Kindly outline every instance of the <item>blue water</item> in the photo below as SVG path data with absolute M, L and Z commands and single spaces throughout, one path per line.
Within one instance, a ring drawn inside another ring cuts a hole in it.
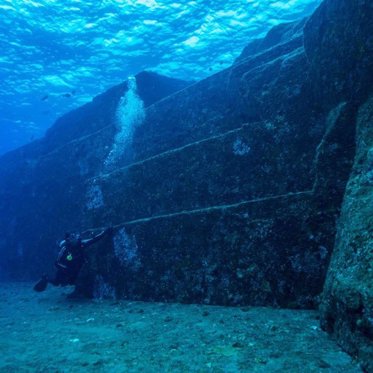
M 294 20 L 312 12 L 320 1 L 316 0 L 231 0 L 221 1 L 199 0 L 178 3 L 174 0 L 97 0 L 90 1 L 69 0 L 0 0 L 0 40 L 2 52 L 0 56 L 0 154 L 42 136 L 47 128 L 62 114 L 87 102 L 110 87 L 145 69 L 181 79 L 198 80 L 214 73 L 230 65 L 249 41 L 262 36 L 273 26 L 279 23 Z

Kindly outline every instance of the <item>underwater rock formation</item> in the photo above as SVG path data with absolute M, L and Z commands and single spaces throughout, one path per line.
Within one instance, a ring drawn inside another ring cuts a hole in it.
M 92 193 L 95 197 L 99 196 L 99 190 L 87 190 L 84 184 L 86 179 L 100 173 L 104 167 L 104 161 L 110 152 L 117 129 L 115 116 L 118 103 L 127 90 L 127 81 L 94 98 L 92 102 L 64 115 L 49 130 L 44 138 L 7 154 L 0 158 L 0 229 L 2 233 L 0 240 L 0 265 L 2 276 L 19 279 L 39 276 L 47 268 L 51 269 L 56 253 L 56 240 L 62 237 L 65 231 L 90 228 L 82 225 L 82 211 L 86 206 L 87 194 Z M 191 83 L 165 77 L 149 72 L 143 72 L 136 76 L 138 92 L 146 108 Z M 97 197 L 94 203 L 100 203 Z
M 364 366 L 368 372 L 373 371 L 373 252 L 373 218 L 372 214 L 373 198 L 373 95 L 359 110 L 357 122 L 357 148 L 354 165 L 346 190 L 341 216 L 338 222 L 338 229 L 336 243 L 323 294 L 321 307 L 322 325 L 326 330 L 334 334 L 340 344 L 344 349 L 364 362 Z
M 339 102 L 345 102 L 355 108 L 355 120 L 350 121 L 356 128 L 356 149 L 354 157 L 354 165 L 347 186 L 342 207 L 342 212 L 337 225 L 336 242 L 322 297 L 321 310 L 321 321 L 324 328 L 333 334 L 342 347 L 351 354 L 359 358 L 365 371 L 373 372 L 373 288 L 372 211 L 373 185 L 372 181 L 373 111 L 373 3 L 369 1 L 330 0 L 323 3 L 307 23 L 305 30 L 305 44 L 308 57 L 312 67 L 311 76 L 314 82 L 314 91 L 323 107 L 330 107 Z M 353 144 L 345 144 L 345 150 Z
M 315 307 L 322 292 L 331 255 L 335 248 L 322 300 L 322 322 L 351 353 L 356 353 L 367 365 L 371 354 L 372 332 L 371 246 L 369 206 L 372 180 L 371 127 L 372 60 L 372 3 L 368 1 L 326 0 L 309 19 L 276 27 L 263 39 L 252 42 L 230 68 L 192 85 L 149 73 L 136 75 L 137 91 L 131 98 L 144 103 L 124 106 L 129 110 L 145 109 L 135 118 L 141 118 L 113 167 L 104 166 L 119 130 L 115 119 L 119 100 L 127 91 L 127 83 L 112 89 L 85 106 L 61 118 L 42 140 L 0 158 L 1 231 L 5 233 L 0 242 L 1 254 L 0 266 L 12 268 L 16 277 L 36 275 L 54 260 L 53 243 L 66 230 L 82 230 L 110 225 L 117 227 L 113 239 L 104 241 L 93 250 L 77 286 L 77 291 L 86 295 L 112 296 L 124 298 L 231 305 L 265 305 L 302 308 Z

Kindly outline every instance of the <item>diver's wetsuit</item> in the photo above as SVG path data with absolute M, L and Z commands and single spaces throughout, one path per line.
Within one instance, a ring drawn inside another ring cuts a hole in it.
M 84 240 L 67 238 L 59 243 L 60 250 L 55 265 L 57 269 L 54 279 L 47 281 L 55 286 L 59 286 L 74 285 L 81 269 L 85 261 L 85 249 L 98 241 L 109 231 L 105 230 L 91 239 Z

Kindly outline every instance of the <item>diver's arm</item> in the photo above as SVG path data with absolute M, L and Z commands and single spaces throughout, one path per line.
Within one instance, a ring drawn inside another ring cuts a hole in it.
M 60 250 L 57 257 L 56 261 L 59 262 L 63 256 L 66 249 L 66 242 L 67 241 L 63 240 L 59 243 L 58 247 L 59 245 Z
M 59 244 L 60 251 L 59 252 L 57 258 L 55 262 L 55 266 L 58 268 L 66 268 L 66 266 L 61 263 L 61 260 L 65 254 L 65 253 L 67 249 L 66 245 L 66 241 L 64 240 L 62 240 Z
M 104 230 L 103 231 L 92 238 L 83 240 L 81 242 L 83 247 L 86 247 L 91 245 L 97 242 L 103 238 L 107 233 L 111 232 L 111 228 L 108 228 Z

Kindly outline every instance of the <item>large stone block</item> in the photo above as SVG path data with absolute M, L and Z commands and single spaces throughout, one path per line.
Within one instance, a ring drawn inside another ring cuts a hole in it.
M 37 276 L 48 268 L 52 270 L 56 249 L 56 240 L 68 230 L 84 230 L 82 218 L 86 190 L 84 186 L 86 179 L 100 173 L 104 166 L 104 161 L 110 150 L 116 130 L 115 115 L 120 97 L 127 92 L 127 82 L 111 89 L 84 106 L 61 117 L 42 139 L 3 156 L 0 161 L 0 230 L 2 231 L 0 266 L 4 272 L 12 277 L 25 279 Z M 144 72 L 137 75 L 139 93 L 146 107 L 178 90 L 185 88 L 189 83 L 148 72 Z
M 322 298 L 321 310 L 322 322 L 323 327 L 334 335 L 345 350 L 363 361 L 366 371 L 373 372 L 373 237 L 373 217 L 372 213 L 373 205 L 373 96 L 360 108 L 357 125 L 357 147 L 355 161 L 350 179 L 347 186 L 341 216 L 338 222 L 338 229 L 336 243 Z
M 193 302 L 226 305 L 267 305 L 287 307 L 312 307 L 322 285 L 333 239 L 330 235 L 322 233 L 319 228 L 322 224 L 326 233 L 331 228 L 324 224 L 334 217 L 315 212 L 312 208 L 312 192 L 305 192 L 254 200 L 231 205 L 225 205 L 140 219 L 117 226 L 111 250 L 105 254 L 101 251 L 107 242 L 90 255 L 90 264 L 81 278 L 76 291 L 92 296 L 98 291 L 97 286 L 104 284 L 113 291 L 111 296 L 156 301 Z
M 110 288 L 120 297 L 233 305 L 244 304 L 313 307 L 322 288 L 335 237 L 335 225 L 355 151 L 354 145 L 356 109 L 368 88 L 370 59 L 369 19 L 361 12 L 371 10 L 371 3 L 327 0 L 310 19 L 277 27 L 264 39 L 247 49 L 232 67 L 193 85 L 147 73 L 137 75 L 138 91 L 145 108 L 145 120 L 131 132 L 132 141 L 123 148 L 117 162 L 109 167 L 105 165 L 118 132 L 115 121 L 118 104 L 130 83 L 115 87 L 92 102 L 60 119 L 42 140 L 2 158 L 0 169 L 5 175 L 0 185 L 1 204 L 0 229 L 5 232 L 2 247 L 0 265 L 8 264 L 17 274 L 34 275 L 53 262 L 55 240 L 69 229 L 93 229 L 112 224 L 117 226 L 113 243 L 105 241 L 91 257 L 76 290 L 93 295 L 96 285 Z M 364 47 L 359 59 L 354 55 L 362 39 Z M 344 51 L 348 61 L 338 58 L 339 48 Z M 353 18 L 343 16 L 344 9 L 351 9 Z
M 310 76 L 314 84 L 314 91 L 321 105 L 329 108 L 344 100 L 354 101 L 360 103 L 367 98 L 373 85 L 373 4 L 371 0 L 325 0 L 306 23 L 304 33 L 304 43 L 307 56 L 311 66 Z

